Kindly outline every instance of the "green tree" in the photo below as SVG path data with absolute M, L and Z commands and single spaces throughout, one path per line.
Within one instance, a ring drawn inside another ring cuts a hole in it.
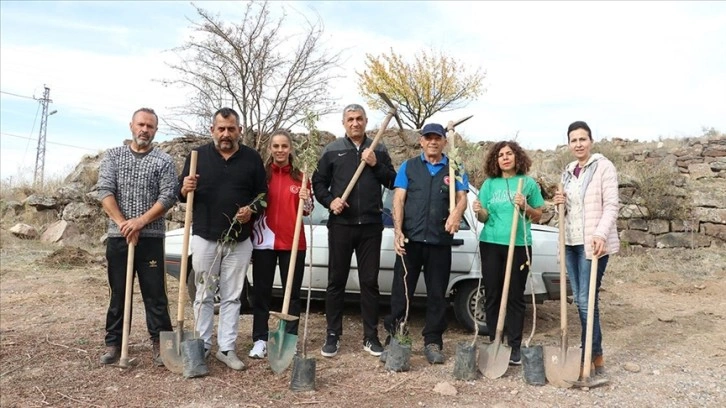
M 413 61 L 408 61 L 391 49 L 390 53 L 377 56 L 366 54 L 366 68 L 362 73 L 357 72 L 359 89 L 366 99 L 368 104 L 382 111 L 387 111 L 388 107 L 377 96 L 377 92 L 383 92 L 395 103 L 399 105 L 399 111 L 405 124 L 414 129 L 420 129 L 426 120 L 438 112 L 445 112 L 461 108 L 469 101 L 473 100 L 484 92 L 483 81 L 485 73 L 478 69 L 472 72 L 461 62 L 441 52 L 432 50 L 428 52 L 422 51 L 416 54 Z
M 174 131 L 207 136 L 212 114 L 222 106 L 231 107 L 238 111 L 244 132 L 242 142 L 259 150 L 263 136 L 278 128 L 289 128 L 303 121 L 307 112 L 313 112 L 320 115 L 332 112 L 334 103 L 328 90 L 331 79 L 336 78 L 330 71 L 338 66 L 340 53 L 324 49 L 322 41 L 323 27 L 320 21 L 304 24 L 292 30 L 283 27 L 286 15 L 273 19 L 268 2 L 249 1 L 246 5 L 244 16 L 237 22 L 227 22 L 194 5 L 199 19 L 193 23 L 194 33 L 183 45 L 172 50 L 179 56 L 177 62 L 168 64 L 178 75 L 174 78 L 160 81 L 167 86 L 179 86 L 190 91 L 189 99 L 182 105 L 173 108 L 174 115 L 166 122 Z M 231 3 L 232 7 L 240 3 Z

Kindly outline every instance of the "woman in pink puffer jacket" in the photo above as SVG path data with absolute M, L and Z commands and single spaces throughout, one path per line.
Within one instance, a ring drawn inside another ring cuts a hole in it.
M 568 274 L 575 302 L 577 306 L 582 326 L 581 342 L 584 349 L 586 331 L 591 260 L 593 256 L 598 257 L 598 264 L 594 312 L 592 359 L 596 375 L 603 374 L 604 365 L 601 328 L 599 314 L 599 291 L 609 255 L 618 252 L 620 246 L 616 224 L 619 207 L 617 172 L 612 162 L 599 153 L 592 154 L 593 139 L 590 129 L 586 122 L 578 121 L 571 124 L 568 129 L 568 146 L 576 160 L 568 164 L 562 175 L 563 192 L 558 192 L 553 199 L 556 205 L 565 204 L 566 213 L 565 234 L 565 255 Z

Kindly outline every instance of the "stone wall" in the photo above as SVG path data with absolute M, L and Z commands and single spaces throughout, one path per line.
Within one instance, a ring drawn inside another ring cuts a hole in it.
M 642 143 L 617 139 L 601 144 L 610 152 L 603 152 L 610 158 L 618 156 L 621 206 L 618 222 L 618 229 L 625 248 L 711 247 L 722 246 L 726 241 L 726 136 L 717 134 L 699 138 L 660 142 Z M 84 158 L 55 193 L 43 195 L 24 188 L 9 194 L 5 191 L 0 206 L 4 228 L 9 229 L 20 221 L 35 228 L 40 236 L 50 228 L 54 233 L 44 235 L 55 237 L 57 243 L 78 240 L 97 243 L 105 231 L 106 217 L 91 191 L 97 180 L 101 154 Z M 533 174 L 541 184 L 545 198 L 549 198 L 556 187 L 562 159 L 567 153 L 561 148 L 554 151 L 529 152 L 533 159 L 543 169 Z M 418 136 L 414 131 L 389 131 L 384 134 L 384 142 L 390 151 L 395 166 L 418 152 Z M 209 138 L 183 137 L 159 144 L 159 148 L 173 156 L 179 172 L 190 149 L 209 142 Z M 664 169 L 670 169 L 670 183 L 667 188 L 659 190 L 648 189 L 644 184 L 645 176 L 663 174 Z M 178 202 L 166 217 L 168 230 L 183 226 L 185 205 Z M 551 202 L 541 222 L 551 225 L 557 223 Z M 645 169 L 643 174 L 630 174 L 620 167 Z M 657 214 L 673 214 L 675 209 L 682 214 L 677 217 L 662 217 Z M 334 136 L 326 132 L 322 145 L 332 140 Z M 672 211 L 661 211 L 668 207 Z
M 640 143 L 619 139 L 600 143 L 604 154 L 614 162 L 618 168 L 620 199 L 621 205 L 617 227 L 624 248 L 717 247 L 726 243 L 726 135 L 712 135 L 696 138 L 665 142 Z M 556 180 L 558 176 L 554 173 L 550 175 L 545 174 L 538 178 L 545 192 L 553 192 L 557 184 L 545 180 Z M 551 204 L 542 222 L 555 227 L 557 221 Z M 543 152 L 551 156 L 552 152 Z

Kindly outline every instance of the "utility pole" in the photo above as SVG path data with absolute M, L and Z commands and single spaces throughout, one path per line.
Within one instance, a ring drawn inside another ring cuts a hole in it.
M 41 124 L 40 126 L 34 176 L 34 185 L 37 187 L 42 187 L 43 183 L 46 144 L 47 124 L 48 116 L 57 112 L 55 110 L 49 114 L 48 110 L 49 104 L 53 101 L 49 98 L 50 88 L 44 85 L 44 93 L 42 98 L 38 99 L 42 106 Z

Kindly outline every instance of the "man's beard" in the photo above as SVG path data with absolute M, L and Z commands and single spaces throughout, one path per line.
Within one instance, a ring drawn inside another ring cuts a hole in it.
M 235 139 L 227 138 L 218 141 L 216 140 L 214 141 L 216 149 L 223 151 L 231 151 L 236 149 L 238 145 L 239 144 L 235 143 Z M 231 147 L 222 147 L 223 143 Z
M 133 135 L 133 140 L 136 144 L 138 146 L 144 148 L 149 146 L 153 140 L 153 136 L 151 136 L 147 134 L 148 140 L 139 139 L 142 134 L 139 135 Z

